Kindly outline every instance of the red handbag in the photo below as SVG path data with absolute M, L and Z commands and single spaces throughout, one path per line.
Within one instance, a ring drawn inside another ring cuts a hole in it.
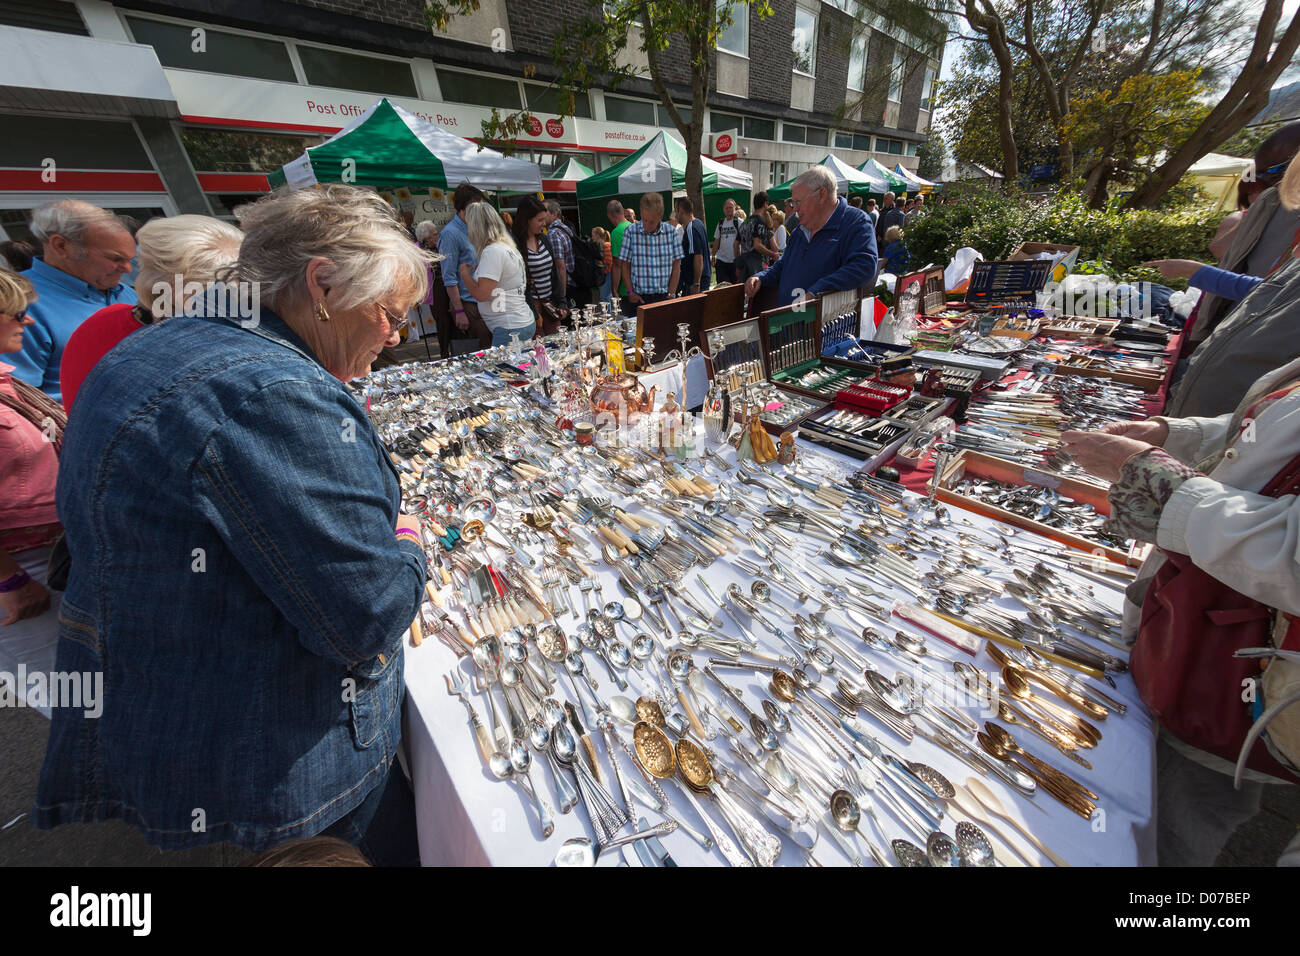
M 1260 661 L 1233 657 L 1235 650 L 1271 646 L 1275 613 L 1274 609 L 1231 588 L 1192 563 L 1187 555 L 1164 551 L 1166 560 L 1153 578 L 1142 606 L 1139 632 L 1130 657 L 1130 670 L 1143 700 L 1164 729 L 1183 742 L 1234 763 L 1256 716 L 1243 696 L 1248 681 L 1254 680 L 1256 696 L 1260 695 Z M 1298 455 L 1259 494 L 1275 497 L 1300 493 L 1300 459 Z M 1296 773 L 1273 757 L 1266 747 L 1255 746 L 1245 766 L 1294 783 Z M 1297 650 L 1300 628 L 1293 623 L 1284 642 L 1284 649 Z

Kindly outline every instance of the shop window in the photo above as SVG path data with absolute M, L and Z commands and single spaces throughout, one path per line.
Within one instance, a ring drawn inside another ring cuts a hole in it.
M 651 126 L 656 126 L 656 104 L 645 100 L 638 100 L 608 95 L 604 96 L 606 119 L 610 122 L 620 122 Z
M 447 102 L 517 110 L 522 108 L 519 85 L 516 81 L 483 75 L 438 69 L 437 76 L 443 99 Z
M 592 118 L 590 98 L 586 92 L 576 94 L 571 109 L 561 109 L 560 92 L 557 88 L 538 84 L 526 83 L 524 85 L 530 111 L 544 114 L 563 115 L 585 118 Z
M 152 46 L 163 66 L 168 67 L 296 83 L 297 79 L 286 44 L 277 40 L 232 33 L 196 24 L 181 24 L 151 20 L 128 16 L 126 21 L 136 42 Z M 203 31 L 199 39 L 193 34 L 196 28 Z M 195 46 L 201 46 L 201 52 L 195 50 Z
M 0 167 L 19 168 L 41 168 L 47 158 L 55 159 L 56 169 L 152 170 L 153 166 L 132 125 L 126 121 L 87 120 L 29 115 L 3 115 L 4 136 L 0 138 Z
M 775 121 L 758 119 L 751 117 L 744 117 L 744 134 L 746 138 L 772 141 L 776 139 L 775 130 Z
M 316 145 L 324 141 L 323 137 L 249 132 L 221 129 L 184 128 L 181 133 L 181 139 L 194 169 L 199 172 L 255 172 L 268 173 L 279 169 L 286 163 L 298 158 L 307 147 Z
M 719 132 L 733 129 L 738 130 L 743 130 L 744 121 L 741 116 L 717 111 L 710 111 L 710 132 Z
M 0 234 L 11 240 L 25 240 L 39 246 L 35 241 L 30 230 L 30 223 L 34 207 L 32 208 L 20 208 L 0 209 Z M 110 205 L 106 207 L 116 214 L 130 216 L 142 224 L 154 218 L 167 216 L 165 210 L 159 207 L 134 207 Z
M 307 82 L 313 85 L 388 95 L 415 97 L 417 92 L 411 66 L 407 62 L 319 48 L 299 44 L 297 49 Z
M 672 120 L 666 107 L 661 103 L 656 105 L 658 121 L 659 126 L 671 129 L 675 129 L 675 125 Z M 692 108 L 679 104 L 675 104 L 679 114 L 685 123 L 690 124 L 693 115 Z

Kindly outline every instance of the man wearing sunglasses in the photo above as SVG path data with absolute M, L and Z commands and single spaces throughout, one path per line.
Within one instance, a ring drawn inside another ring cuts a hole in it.
M 1300 121 L 1279 128 L 1261 144 L 1255 156 L 1253 176 L 1244 177 L 1239 189 L 1239 201 L 1247 207 L 1226 251 L 1220 258 L 1218 266 L 1231 272 L 1260 277 L 1268 276 L 1288 260 L 1290 250 L 1300 236 L 1300 210 L 1288 210 L 1281 204 L 1277 187 L 1300 147 Z M 1194 346 L 1206 339 L 1233 308 L 1236 303 L 1207 292 L 1198 303 L 1196 321 L 1189 336 Z
M 81 201 L 69 200 L 43 205 L 34 211 L 31 226 L 32 235 L 43 245 L 43 253 L 24 274 L 32 281 L 39 299 L 27 310 L 35 322 L 25 333 L 22 352 L 12 356 L 15 376 L 58 400 L 62 400 L 59 373 L 64 347 L 74 330 L 95 311 L 116 303 L 137 303 L 135 290 L 122 282 L 131 269 L 136 246 L 131 234 L 112 212 Z

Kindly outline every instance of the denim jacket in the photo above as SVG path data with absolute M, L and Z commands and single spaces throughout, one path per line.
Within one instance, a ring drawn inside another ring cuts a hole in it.
M 63 447 L 56 503 L 72 554 L 72 572 L 60 613 L 57 671 L 103 673 L 102 717 L 86 717 L 84 708 L 55 707 L 33 818 L 38 827 L 118 817 L 139 827 L 149 841 L 169 850 L 228 840 L 257 851 L 291 838 L 315 835 L 357 806 L 384 778 L 399 745 L 403 686 L 402 639 L 419 607 L 427 566 L 420 548 L 393 535 L 401 496 L 396 471 L 362 409 L 343 385 L 323 368 L 284 322 L 263 308 L 256 328 L 223 319 L 179 317 L 132 334 L 95 367 L 82 387 Z

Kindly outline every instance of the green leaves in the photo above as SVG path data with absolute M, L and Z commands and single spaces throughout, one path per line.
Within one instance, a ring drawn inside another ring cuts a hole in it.
M 958 247 L 971 246 L 990 259 L 1006 258 L 1020 241 L 1042 241 L 1081 246 L 1079 272 L 1104 271 L 1117 278 L 1133 280 L 1153 279 L 1147 272 L 1138 268 L 1141 262 L 1159 258 L 1181 258 L 1209 261 L 1209 245 L 1223 213 L 1193 202 L 1168 210 L 1149 209 L 1127 212 L 1114 209 L 1090 209 L 1081 193 L 1064 189 L 1054 197 L 1036 199 L 1016 190 L 999 191 L 982 187 L 951 184 L 945 187 L 946 202 L 927 202 L 928 215 L 908 225 L 907 242 L 918 262 L 946 263 Z

